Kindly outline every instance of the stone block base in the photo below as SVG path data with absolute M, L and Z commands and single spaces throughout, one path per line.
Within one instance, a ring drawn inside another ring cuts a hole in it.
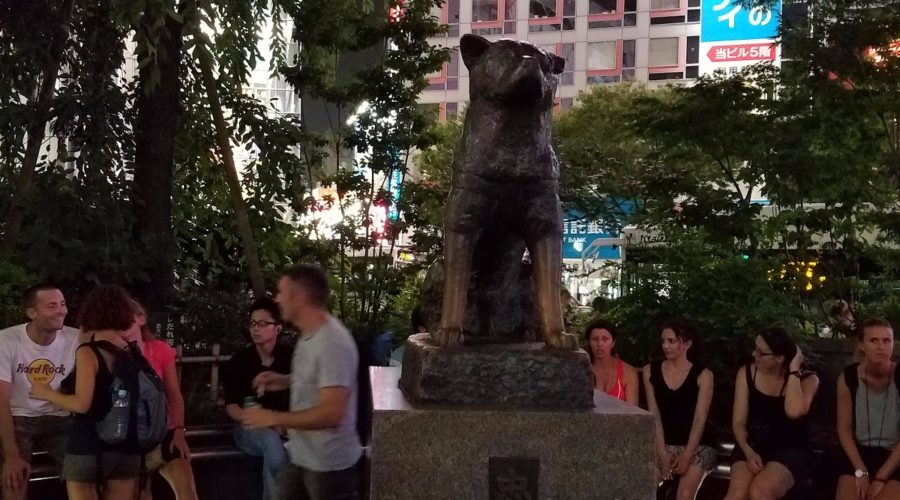
M 520 498 L 556 500 L 650 500 L 655 498 L 655 479 L 654 422 L 651 414 L 600 393 L 595 394 L 593 409 L 561 411 L 413 406 L 397 388 L 399 368 L 371 368 L 374 413 L 370 446 L 371 500 L 492 500 Z
M 400 388 L 410 401 L 420 403 L 476 406 L 489 405 L 528 408 L 540 407 L 558 409 L 590 408 L 593 404 L 593 383 L 589 358 L 585 350 L 571 351 L 546 348 L 543 343 L 525 343 L 467 346 L 444 348 L 432 344 L 429 333 L 410 336 L 405 345 Z

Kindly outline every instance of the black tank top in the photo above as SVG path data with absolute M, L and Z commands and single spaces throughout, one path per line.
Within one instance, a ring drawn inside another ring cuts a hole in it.
M 654 394 L 661 419 L 665 444 L 675 446 L 685 446 L 689 438 L 699 393 L 698 378 L 704 369 L 702 365 L 693 364 L 683 383 L 677 389 L 673 390 L 666 384 L 661 368 L 662 360 L 651 364 L 650 381 L 654 390 Z M 700 441 L 706 443 L 706 429 Z
M 805 416 L 798 419 L 789 419 L 785 412 L 785 402 L 784 391 L 787 380 L 785 379 L 778 396 L 769 396 L 758 390 L 755 385 L 756 369 L 753 365 L 747 365 L 745 371 L 749 389 L 748 406 L 748 435 L 751 445 L 769 445 L 774 446 L 784 444 L 799 446 L 808 446 L 809 442 L 807 420 Z
M 96 422 L 103 419 L 111 409 L 112 403 L 110 393 L 114 378 L 105 358 L 100 353 L 100 347 L 104 341 L 92 341 L 79 347 L 87 347 L 94 352 L 98 360 L 98 367 L 91 405 L 87 413 L 75 415 L 66 453 L 76 455 L 93 455 L 103 451 L 114 450 L 126 453 L 138 453 L 136 443 L 130 439 L 123 443 L 111 445 L 102 442 L 97 435 Z

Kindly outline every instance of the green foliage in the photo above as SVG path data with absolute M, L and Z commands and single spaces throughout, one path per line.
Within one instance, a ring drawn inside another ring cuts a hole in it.
M 282 73 L 301 95 L 322 99 L 328 106 L 331 126 L 320 139 L 330 152 L 331 165 L 324 164 L 322 154 L 304 160 L 323 186 L 333 188 L 335 195 L 318 201 L 309 233 L 327 239 L 332 235 L 332 253 L 326 261 L 333 274 L 334 308 L 351 329 L 361 334 L 378 332 L 410 311 L 401 311 L 406 306 L 395 300 L 416 268 L 395 268 L 394 257 L 400 237 L 419 216 L 409 200 L 416 195 L 405 178 L 413 150 L 426 148 L 434 141 L 417 103 L 419 94 L 427 85 L 426 75 L 440 68 L 447 57 L 447 50 L 429 45 L 428 39 L 443 32 L 431 11 L 439 3 L 431 0 L 410 2 L 388 1 L 377 5 L 358 1 L 310 0 L 284 6 L 284 12 L 295 21 L 295 40 L 303 47 L 296 67 L 282 68 Z M 316 223 L 317 212 L 328 209 L 339 212 L 340 220 L 330 226 Z M 389 21 L 386 10 L 402 5 L 403 14 Z M 362 154 L 351 166 L 341 160 L 355 152 Z M 403 186 L 398 200 L 390 189 L 391 182 Z M 382 227 L 379 214 L 396 212 Z M 353 108 L 359 110 L 348 123 L 347 118 Z
M 0 255 L 0 324 L 5 326 L 19 324 L 25 320 L 22 302 L 22 295 L 25 289 L 37 280 L 26 268 L 13 262 L 10 256 Z

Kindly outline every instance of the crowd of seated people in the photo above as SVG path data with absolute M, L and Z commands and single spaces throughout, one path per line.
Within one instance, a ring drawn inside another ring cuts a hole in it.
M 804 354 L 783 328 L 771 327 L 758 332 L 754 339 L 753 360 L 736 371 L 732 406 L 732 427 L 735 445 L 730 461 L 730 477 L 726 500 L 764 500 L 784 498 L 796 486 L 820 476 L 810 440 L 808 414 L 819 387 L 819 378 L 815 373 L 804 369 Z M 847 367 L 837 382 L 837 433 L 841 446 L 826 460 L 839 475 L 836 500 L 900 500 L 900 376 L 892 359 L 894 343 L 892 325 L 882 318 L 870 318 L 855 328 L 861 361 Z M 655 416 L 659 479 L 661 486 L 674 482 L 676 499 L 694 500 L 705 476 L 716 467 L 718 458 L 707 431 L 707 419 L 713 396 L 713 373 L 692 357 L 692 350 L 699 337 L 693 328 L 683 321 L 663 323 L 659 330 L 663 358 L 641 368 L 647 410 Z M 638 406 L 638 371 L 616 355 L 617 329 L 609 322 L 597 319 L 586 327 L 583 340 L 591 361 L 596 391 Z

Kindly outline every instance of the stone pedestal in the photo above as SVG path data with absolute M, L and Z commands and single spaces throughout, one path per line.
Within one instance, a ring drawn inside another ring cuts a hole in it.
M 489 406 L 481 407 L 421 406 L 411 404 L 397 387 L 401 369 L 373 367 L 371 373 L 374 412 L 370 445 L 371 500 L 452 500 L 549 499 L 648 500 L 655 498 L 655 479 L 654 422 L 651 414 L 600 393 L 594 395 L 594 409 L 565 411 L 509 409 Z
M 432 344 L 429 333 L 411 335 L 405 343 L 402 375 L 398 386 L 412 403 L 473 406 L 485 405 L 526 408 L 585 409 L 593 407 L 593 382 L 589 357 L 584 350 L 572 351 L 546 348 L 543 343 L 518 343 L 441 348 Z

